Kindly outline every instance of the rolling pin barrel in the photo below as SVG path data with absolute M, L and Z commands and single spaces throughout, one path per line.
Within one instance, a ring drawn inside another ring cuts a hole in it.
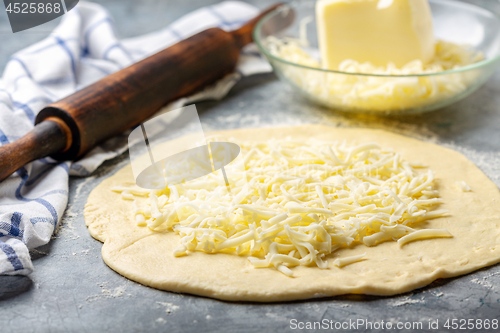
M 122 132 L 142 122 L 169 102 L 192 93 L 223 77 L 234 70 L 239 56 L 239 48 L 232 35 L 218 28 L 211 28 L 195 35 L 103 79 L 41 110 L 37 116 L 35 123 L 40 123 L 49 117 L 61 119 L 71 131 L 72 142 L 67 150 L 51 155 L 58 160 L 73 159 L 83 155 L 98 143 Z

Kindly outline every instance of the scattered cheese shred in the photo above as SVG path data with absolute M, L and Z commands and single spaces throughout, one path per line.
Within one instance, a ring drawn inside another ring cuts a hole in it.
M 457 95 L 465 91 L 470 84 L 476 80 L 477 74 L 470 71 L 427 76 L 390 77 L 357 75 L 318 71 L 305 68 L 285 65 L 271 59 L 274 66 L 285 77 L 313 97 L 333 107 L 344 109 L 362 109 L 377 112 L 395 112 L 430 105 Z M 439 40 L 436 44 L 435 58 L 431 63 L 425 64 L 420 60 L 415 60 L 400 68 L 391 63 L 384 67 L 377 67 L 370 63 L 360 63 L 351 59 L 344 60 L 339 66 L 339 71 L 353 74 L 400 75 L 430 74 L 455 69 L 469 65 L 484 59 L 483 54 L 465 46 Z M 300 65 L 316 68 L 321 68 L 320 61 L 314 56 L 315 50 L 307 48 L 308 41 L 289 38 L 279 39 L 271 35 L 266 41 L 266 46 L 271 54 L 281 59 Z
M 340 268 L 353 263 L 358 262 L 362 260 L 367 260 L 364 258 L 366 255 L 366 253 L 360 255 L 347 257 L 341 258 L 336 259 L 333 263 L 335 265 Z
M 449 238 L 453 237 L 451 233 L 446 229 L 422 229 L 424 230 L 419 230 L 407 235 L 403 237 L 398 240 L 398 244 L 401 246 L 413 241 L 432 238 Z
M 450 237 L 449 231 L 424 230 L 414 231 L 420 222 L 447 214 L 446 210 L 432 208 L 442 202 L 434 185 L 434 173 L 421 164 L 407 161 L 399 153 L 380 147 L 377 143 L 351 144 L 344 142 L 328 142 L 312 139 L 299 142 L 288 139 L 262 142 L 240 142 L 229 140 L 240 145 L 243 158 L 228 165 L 225 169 L 231 187 L 229 193 L 220 170 L 185 184 L 171 185 L 162 190 L 145 190 L 130 184 L 111 188 L 121 194 L 123 199 L 128 200 L 130 195 L 135 198 L 130 210 L 137 224 L 160 232 L 172 231 L 180 235 L 180 245 L 174 251 L 175 256 L 187 256 L 191 250 L 212 253 L 221 252 L 245 256 L 255 268 L 273 267 L 287 276 L 293 276 L 292 267 L 313 265 L 323 269 L 328 267 L 326 259 L 333 251 L 355 244 L 374 246 L 381 242 L 400 239 L 401 244 L 421 238 Z M 351 257 L 340 259 L 335 264 L 341 267 L 362 258 Z
M 464 181 L 457 181 L 456 183 L 460 189 L 464 192 L 471 192 L 472 190 L 470 186 Z

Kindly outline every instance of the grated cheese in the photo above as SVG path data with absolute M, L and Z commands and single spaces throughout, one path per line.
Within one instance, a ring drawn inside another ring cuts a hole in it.
M 229 193 L 220 170 L 184 184 L 170 185 L 162 190 L 147 190 L 128 184 L 111 188 L 125 199 L 132 195 L 135 199 L 130 211 L 138 225 L 160 232 L 171 231 L 180 235 L 180 244 L 174 251 L 175 256 L 187 256 L 191 250 L 212 253 L 220 252 L 246 256 L 255 268 L 273 267 L 287 276 L 293 276 L 293 267 L 313 265 L 323 269 L 328 268 L 326 257 L 335 251 L 356 244 L 375 246 L 381 242 L 398 240 L 400 245 L 419 239 L 452 236 L 449 232 L 441 230 L 414 230 L 420 222 L 446 215 L 446 210 L 432 208 L 442 202 L 434 185 L 434 173 L 421 164 L 407 161 L 398 153 L 380 147 L 377 143 L 351 144 L 345 142 L 326 142 L 313 139 L 301 142 L 288 139 L 263 142 L 237 142 L 241 148 L 243 167 L 234 162 L 225 167 L 231 188 Z M 360 260 L 364 257 L 355 256 L 337 259 L 334 264 L 340 267 Z
M 460 189 L 464 192 L 471 192 L 472 190 L 470 186 L 464 181 L 457 181 L 456 183 Z
M 315 71 L 309 69 L 284 65 L 276 61 L 274 64 L 281 74 L 310 95 L 335 107 L 354 109 L 365 109 L 382 112 L 398 111 L 432 104 L 452 97 L 465 91 L 470 84 L 475 81 L 477 74 L 466 72 L 429 76 L 389 77 L 379 77 Z M 342 72 L 351 73 L 387 75 L 410 75 L 435 73 L 455 69 L 469 65 L 484 59 L 483 54 L 463 45 L 459 45 L 443 41 L 436 41 L 435 59 L 426 65 L 420 60 L 414 60 L 399 68 L 392 63 L 388 63 L 386 67 L 378 67 L 368 62 L 360 63 L 350 58 L 340 63 L 338 70 Z M 307 47 L 307 40 L 287 38 L 281 39 L 271 36 L 266 39 L 266 46 L 271 54 L 281 59 L 300 65 L 316 68 L 322 68 L 319 60 L 311 55 L 315 51 Z
M 424 230 L 419 230 L 412 233 L 403 237 L 398 240 L 398 244 L 401 246 L 413 241 L 432 238 L 448 238 L 453 237 L 450 232 L 446 229 L 422 229 Z
M 337 259 L 333 262 L 334 264 L 335 265 L 340 268 L 353 263 L 358 262 L 362 260 L 367 260 L 363 257 L 365 257 L 366 253 L 360 255 L 347 257 L 343 258 L 339 258 Z

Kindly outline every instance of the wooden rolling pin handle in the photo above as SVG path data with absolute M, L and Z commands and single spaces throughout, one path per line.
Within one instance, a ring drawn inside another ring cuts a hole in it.
M 252 34 L 253 30 L 258 22 L 260 20 L 266 15 L 277 8 L 283 4 L 277 4 L 262 12 L 260 15 L 249 21 L 244 25 L 238 29 L 231 32 L 231 34 L 236 44 L 239 49 L 243 48 L 244 46 L 253 42 L 253 38 Z
M 4 179 L 29 162 L 63 151 L 69 147 L 67 142 L 71 142 L 71 132 L 67 126 L 58 119 L 50 118 L 38 125 L 31 131 L 21 138 L 11 143 L 4 145 L 0 151 L 0 161 L 2 161 L 2 166 L 0 169 L 0 180 Z

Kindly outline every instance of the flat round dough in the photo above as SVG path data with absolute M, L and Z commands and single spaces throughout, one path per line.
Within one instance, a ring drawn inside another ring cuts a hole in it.
M 106 179 L 91 192 L 85 210 L 85 220 L 91 235 L 103 243 L 102 254 L 105 263 L 115 271 L 130 279 L 151 287 L 176 292 L 181 292 L 234 301 L 273 302 L 348 294 L 393 295 L 422 287 L 439 278 L 448 278 L 467 273 L 500 261 L 500 190 L 474 164 L 458 152 L 429 143 L 380 130 L 337 128 L 315 125 L 293 127 L 242 129 L 213 133 L 227 137 L 233 137 L 239 140 L 263 140 L 290 137 L 299 140 L 313 137 L 330 141 L 344 140 L 362 143 L 375 141 L 383 147 L 391 147 L 409 161 L 419 161 L 429 166 L 436 173 L 436 186 L 444 203 L 439 207 L 450 210 L 450 216 L 430 220 L 421 224 L 417 228 L 449 229 L 454 238 L 441 238 L 416 241 L 400 247 L 396 242 L 386 242 L 373 247 L 359 245 L 339 250 L 328 257 L 329 269 L 299 266 L 293 268 L 294 278 L 288 277 L 274 269 L 253 267 L 246 257 L 219 253 L 213 254 L 195 252 L 183 257 L 174 257 L 172 252 L 180 243 L 180 237 L 172 232 L 159 233 L 136 225 L 131 212 L 131 201 L 123 200 L 119 194 L 111 191 L 110 187 L 134 181 L 130 164 Z M 367 260 L 339 268 L 333 265 L 334 259 L 366 253 Z M 472 187 L 472 192 L 462 192 L 455 181 L 464 181 Z M 175 139 L 166 145 L 177 144 Z

